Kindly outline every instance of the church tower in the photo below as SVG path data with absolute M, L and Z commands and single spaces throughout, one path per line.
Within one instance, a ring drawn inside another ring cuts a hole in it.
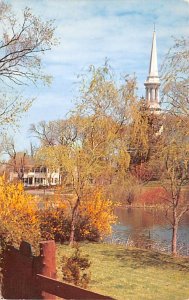
M 160 83 L 158 73 L 157 55 L 156 40 L 156 33 L 154 29 L 153 36 L 151 52 L 150 64 L 149 69 L 149 73 L 147 79 L 144 84 L 146 89 L 146 99 L 147 105 L 151 112 L 156 114 L 160 113 L 161 110 L 159 102 L 159 89 Z

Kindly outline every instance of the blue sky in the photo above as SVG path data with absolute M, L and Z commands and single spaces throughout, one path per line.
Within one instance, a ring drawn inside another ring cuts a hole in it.
M 84 72 L 91 63 L 98 67 L 104 63 L 105 58 L 107 57 L 116 74 L 136 74 L 138 82 L 138 92 L 139 96 L 144 95 L 144 89 L 143 84 L 147 76 L 149 65 L 153 27 L 153 23 L 156 23 L 157 44 L 158 52 L 158 64 L 160 66 L 166 53 L 173 42 L 173 37 L 185 36 L 189 34 L 189 0 L 95 0 L 8 0 L 7 2 L 12 4 L 13 8 L 19 17 L 21 10 L 26 6 L 30 7 L 36 15 L 40 15 L 44 19 L 54 19 L 56 27 L 56 34 L 60 42 L 58 46 L 54 47 L 52 51 L 46 54 L 43 61 L 44 68 L 47 73 L 53 76 L 53 81 L 50 87 L 44 87 L 40 86 L 37 88 L 32 86 L 22 91 L 26 95 L 37 98 L 32 107 L 20 122 L 20 128 L 16 135 L 16 140 L 19 151 L 25 149 L 29 146 L 29 138 L 28 129 L 30 124 L 38 122 L 42 120 L 52 120 L 60 118 L 64 118 L 66 114 L 73 105 L 76 87 L 74 83 L 77 81 L 77 75 Z

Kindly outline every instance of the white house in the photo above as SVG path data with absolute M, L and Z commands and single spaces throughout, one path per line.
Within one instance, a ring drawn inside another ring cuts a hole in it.
M 20 152 L 16 154 L 16 156 L 12 158 L 7 162 L 6 173 L 7 178 L 11 181 L 16 181 L 18 180 L 23 181 L 25 187 L 33 187 L 57 185 L 61 183 L 61 178 L 60 171 L 58 170 L 50 171 L 47 167 L 43 166 L 36 166 L 36 165 L 32 157 L 24 153 Z

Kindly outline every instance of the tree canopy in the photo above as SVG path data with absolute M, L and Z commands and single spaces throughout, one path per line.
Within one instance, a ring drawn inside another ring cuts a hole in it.
M 35 84 L 39 81 L 46 83 L 50 83 L 50 75 L 44 74 L 42 66 L 42 56 L 46 51 L 51 50 L 52 46 L 56 44 L 56 40 L 54 37 L 55 28 L 51 20 L 44 21 L 32 13 L 31 9 L 27 8 L 23 11 L 20 18 L 16 16 L 11 6 L 0 0 L 0 22 L 1 26 L 0 39 L 0 80 L 1 84 L 0 103 L 0 123 L 1 129 L 8 124 L 12 124 L 19 120 L 20 115 L 28 109 L 32 103 L 32 99 L 26 99 L 16 90 L 16 86 L 27 85 L 31 83 Z

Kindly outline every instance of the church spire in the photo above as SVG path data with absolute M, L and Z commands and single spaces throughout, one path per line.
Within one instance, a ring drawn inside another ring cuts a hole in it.
M 150 64 L 149 71 L 149 77 L 158 77 L 158 73 L 157 56 L 156 39 L 156 33 L 154 30 L 153 34 L 153 38 L 151 52 Z
M 157 113 L 159 110 L 160 112 L 159 97 L 159 87 L 160 85 L 158 73 L 157 54 L 156 40 L 156 36 L 155 27 L 154 29 L 152 42 L 151 55 L 150 60 L 149 73 L 146 81 L 144 84 L 146 88 L 146 99 L 148 106 L 152 112 Z

